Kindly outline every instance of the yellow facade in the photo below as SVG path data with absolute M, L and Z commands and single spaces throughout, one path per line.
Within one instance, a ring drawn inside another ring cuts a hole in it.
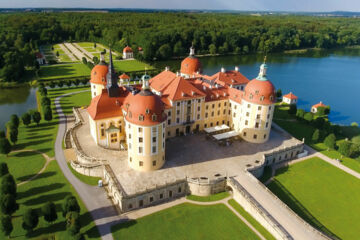
M 93 98 L 101 94 L 103 89 L 106 87 L 102 84 L 98 84 L 90 83 L 91 91 L 91 97 Z

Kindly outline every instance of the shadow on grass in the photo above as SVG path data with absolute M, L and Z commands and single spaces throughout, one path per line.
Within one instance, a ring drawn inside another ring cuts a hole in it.
M 13 150 L 21 150 L 27 147 L 34 145 L 42 144 L 43 143 L 50 142 L 54 139 L 50 138 L 46 138 L 44 139 L 33 141 L 29 141 L 25 143 L 22 143 L 15 145 L 15 149 Z M 51 137 L 51 134 L 49 134 L 49 137 Z
M 46 202 L 52 201 L 53 202 L 64 199 L 66 196 L 71 195 L 71 192 L 60 192 L 58 193 L 48 194 L 37 197 L 27 200 L 21 204 L 28 206 L 42 204 Z M 37 194 L 38 195 L 37 191 L 36 193 L 34 191 L 34 195 Z
M 61 188 L 66 184 L 60 183 L 54 183 L 44 186 L 43 186 L 31 188 L 25 191 L 21 191 L 17 193 L 17 200 L 30 197 L 30 196 L 34 196 L 43 193 L 53 190 Z M 52 173 L 49 175 L 47 174 L 48 172 L 47 173 L 43 173 L 48 177 L 57 173 L 55 172 L 50 172 L 48 173 Z M 38 178 L 41 176 L 37 176 L 39 177 L 33 180 L 35 181 L 39 179 Z
M 333 239 L 340 239 L 336 234 L 332 232 L 312 215 L 285 187 L 277 180 L 275 178 L 274 181 L 268 186 L 270 190 L 274 193 L 287 205 L 297 214 L 303 219 L 311 225 L 324 233 L 329 236 Z M 285 172 L 285 168 L 282 168 L 276 171 L 280 174 Z
M 34 181 L 37 180 L 42 179 L 40 178 L 45 178 L 50 177 L 56 174 L 56 172 L 52 171 L 50 172 L 44 172 L 39 174 L 34 180 Z M 31 178 L 37 174 L 35 173 L 36 174 L 31 174 L 24 176 L 18 177 L 17 180 L 21 181 L 25 181 Z
M 115 225 L 111 227 L 111 230 L 113 233 L 122 230 L 120 229 L 129 228 L 134 225 L 138 223 L 137 222 L 136 220 L 129 220 L 131 221 L 126 221 Z
M 66 226 L 65 221 L 61 221 L 59 222 L 53 223 L 48 225 L 48 226 L 35 229 L 33 232 L 28 235 L 28 237 L 36 237 L 43 236 L 48 234 L 52 234 L 58 232 L 64 231 L 66 230 Z M 43 239 L 42 237 L 41 239 Z M 44 239 L 46 239 L 45 237 Z

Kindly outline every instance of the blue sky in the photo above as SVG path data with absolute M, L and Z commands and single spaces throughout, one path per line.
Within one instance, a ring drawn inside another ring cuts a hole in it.
M 152 8 L 175 9 L 217 9 L 240 10 L 250 10 L 255 11 L 259 10 L 274 11 L 335 11 L 339 10 L 344 11 L 360 11 L 360 0 L 0 0 L 0 8 L 16 8 L 39 7 L 47 7 L 70 8 L 74 7 L 97 8 Z

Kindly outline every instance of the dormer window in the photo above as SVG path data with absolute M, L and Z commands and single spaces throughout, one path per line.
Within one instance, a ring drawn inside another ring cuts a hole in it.
M 249 96 L 249 99 L 253 99 L 253 95 L 252 92 Z
M 264 96 L 261 96 L 260 99 L 260 101 L 264 101 Z
M 256 89 L 255 94 L 259 94 L 259 90 L 257 90 Z
M 130 110 L 128 114 L 129 118 L 132 118 L 132 112 Z
M 139 121 L 144 121 L 144 115 L 140 114 L 142 115 L 139 115 Z
M 271 101 L 273 101 L 273 95 L 271 95 L 270 98 Z
M 154 114 L 152 116 L 152 121 L 157 121 L 157 116 L 158 115 Z
M 149 114 L 150 112 L 149 108 L 148 110 L 147 108 L 145 111 L 146 114 Z

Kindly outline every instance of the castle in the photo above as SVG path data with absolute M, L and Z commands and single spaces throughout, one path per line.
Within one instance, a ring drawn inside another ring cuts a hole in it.
M 189 56 L 182 61 L 179 74 L 172 72 L 167 68 L 162 72 L 152 78 L 145 74 L 142 78 L 142 85 L 125 85 L 119 81 L 113 66 L 111 50 L 109 64 L 105 63 L 104 58 L 92 69 L 90 82 L 92 100 L 90 105 L 87 109 L 91 135 L 97 145 L 105 148 L 119 150 L 123 149 L 128 151 L 128 165 L 133 169 L 139 171 L 153 171 L 161 168 L 166 160 L 165 151 L 166 139 L 181 135 L 185 135 L 217 126 L 227 125 L 237 135 L 247 142 L 264 144 L 269 138 L 276 98 L 275 87 L 267 77 L 267 66 L 265 62 L 260 66 L 260 71 L 257 77 L 250 81 L 240 73 L 237 67 L 233 70 L 227 71 L 223 68 L 217 73 L 211 76 L 202 74 L 202 64 L 195 55 L 195 49 L 191 47 Z

